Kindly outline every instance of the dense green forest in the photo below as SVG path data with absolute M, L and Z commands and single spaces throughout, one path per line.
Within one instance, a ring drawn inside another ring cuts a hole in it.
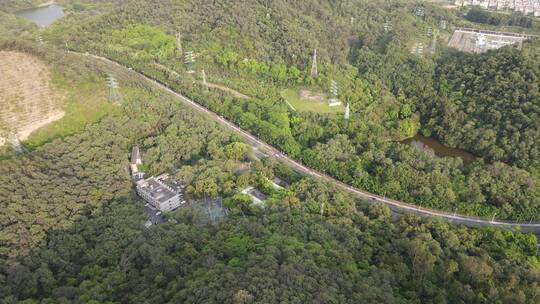
M 468 20 L 477 23 L 492 25 L 497 26 L 517 26 L 527 28 L 538 27 L 539 25 L 538 21 L 531 17 L 523 14 L 519 12 L 515 12 L 511 14 L 503 13 L 498 13 L 490 12 L 484 9 L 478 7 L 474 7 L 466 12 L 465 17 Z
M 55 230 L 48 236 L 46 245 L 38 248 L 28 257 L 15 264 L 0 264 L 0 293 L 7 295 L 2 303 L 16 303 L 17 299 L 35 299 L 24 303 L 143 303 L 437 303 L 538 303 L 540 295 L 539 277 L 540 261 L 533 255 L 537 245 L 535 238 L 509 232 L 457 229 L 436 221 L 422 221 L 408 216 L 393 224 L 385 207 L 373 206 L 363 211 L 356 211 L 354 200 L 326 186 L 302 180 L 293 186 L 295 196 L 303 203 L 299 204 L 290 199 L 271 206 L 255 215 L 233 216 L 218 225 L 201 225 L 199 220 L 202 215 L 190 209 L 180 209 L 171 216 L 179 222 L 144 229 L 139 205 L 128 201 L 117 201 L 98 211 L 84 215 L 69 230 Z M 312 203 L 326 203 L 330 206 L 341 205 L 343 209 L 325 217 L 309 210 Z
M 486 215 L 498 210 L 503 217 L 539 216 L 535 150 L 521 149 L 522 156 L 512 157 L 506 143 L 518 133 L 534 132 L 536 124 L 520 126 L 511 133 L 501 131 L 531 113 L 525 101 L 535 102 L 537 91 L 532 90 L 538 73 L 533 44 L 525 44 L 523 51 L 509 49 L 480 56 L 464 56 L 441 51 L 421 59 L 407 53 L 411 39 L 425 39 L 416 28 L 458 18 L 440 9 L 428 7 L 429 17 L 418 20 L 411 5 L 365 1 L 310 2 L 260 1 L 203 1 L 194 6 L 183 0 L 109 2 L 116 11 L 93 7 L 99 1 L 77 1 L 69 7 L 72 14 L 42 33 L 48 45 L 38 47 L 34 41 L 35 29 L 14 19 L 0 20 L 1 31 L 18 34 L 0 37 L 0 49 L 26 51 L 57 67 L 69 79 L 91 74 L 98 80 L 113 72 L 119 80 L 125 102 L 116 110 L 77 133 L 64 135 L 21 155 L 5 155 L 0 164 L 0 303 L 474 303 L 538 303 L 540 299 L 540 263 L 536 237 L 517 232 L 460 227 L 412 216 L 393 217 L 387 207 L 363 202 L 326 184 L 301 176 L 271 158 L 256 159 L 251 148 L 207 118 L 192 111 L 164 93 L 148 87 L 135 75 L 85 56 L 69 54 L 53 45 L 100 53 L 124 63 L 177 89 L 297 158 L 358 187 L 430 207 Z M 222 196 L 229 216 L 218 223 L 208 224 L 205 208 L 182 208 L 166 216 L 166 224 L 144 228 L 143 202 L 135 196 L 128 174 L 128 150 L 137 143 L 141 148 L 145 171 L 152 175 L 167 172 L 187 183 L 187 195 L 192 201 Z M 291 112 L 280 98 L 280 89 L 300 85 L 324 90 L 332 78 L 340 81 L 342 99 L 352 104 L 353 116 L 347 121 L 340 115 Z M 499 148 L 504 152 L 465 165 L 461 159 L 442 158 L 396 142 L 419 131 L 479 154 Z M 467 62 L 502 82 L 521 82 L 511 93 L 519 100 L 509 114 L 495 90 L 488 100 L 471 92 L 488 85 L 476 73 L 451 66 L 452 60 Z M 448 109 L 440 116 L 432 110 L 445 110 L 444 103 L 455 103 L 454 111 L 466 113 L 476 127 L 500 133 L 501 141 L 490 142 L 485 150 L 473 150 L 475 135 L 441 127 L 452 119 Z M 196 70 L 205 69 L 213 82 L 224 84 L 250 96 L 246 98 L 235 98 L 222 90 L 202 87 L 196 74 L 185 74 L 182 55 L 177 52 L 175 34 L 179 30 L 184 38 L 183 48 L 197 52 Z M 267 194 L 266 208 L 257 207 L 238 191 L 251 184 Z M 516 69 L 511 80 L 496 75 L 498 68 L 486 64 L 495 56 L 508 59 L 505 69 Z M 321 77 L 309 78 L 309 57 L 313 47 L 319 49 Z M 502 119 L 490 121 L 480 109 L 493 102 Z M 286 190 L 274 190 L 268 183 L 276 175 L 291 184 Z M 387 33 L 380 26 L 391 7 L 394 32 Z M 459 79 L 469 77 L 464 88 Z
M 84 6 L 43 33 L 49 41 L 84 52 L 89 51 L 117 60 L 183 93 L 310 166 L 359 188 L 426 207 L 488 217 L 495 213 L 502 218 L 520 220 L 540 217 L 537 143 L 539 131 L 536 116 L 538 81 L 538 42 L 525 43 L 522 51 L 509 47 L 480 56 L 459 54 L 447 49 L 445 44 L 451 34 L 451 25 L 468 25 L 459 15 L 433 5 L 424 5 L 425 16 L 415 14 L 419 6 L 403 1 L 314 1 L 289 3 L 282 1 L 164 1 L 144 2 L 133 0 L 118 5 L 115 11 L 90 14 Z M 336 80 L 340 86 L 339 99 L 351 104 L 352 116 L 349 121 L 338 115 L 292 111 L 280 95 L 282 89 L 299 87 L 327 91 L 331 80 Z M 468 165 L 458 158 L 441 158 L 398 142 L 418 133 L 434 137 L 450 147 L 458 147 L 476 154 L 476 161 Z M 249 98 L 238 98 L 222 90 L 202 87 L 201 72 L 204 68 L 210 81 L 239 91 Z M 319 78 L 310 77 L 311 55 L 316 48 L 319 56 Z M 182 51 L 194 51 L 195 63 L 187 66 L 176 44 L 178 36 Z M 422 56 L 410 53 L 410 48 L 421 41 L 427 48 Z M 491 79 L 497 79 L 500 85 L 488 87 Z M 196 73 L 186 74 L 187 69 L 194 69 Z

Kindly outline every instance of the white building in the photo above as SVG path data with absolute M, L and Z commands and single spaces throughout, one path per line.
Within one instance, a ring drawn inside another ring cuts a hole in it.
M 145 201 L 158 210 L 162 212 L 166 212 L 174 210 L 183 205 L 185 201 L 181 192 L 181 186 L 177 186 L 176 190 L 166 183 L 167 178 L 166 174 L 161 176 L 148 178 L 137 181 L 136 186 L 137 192 Z

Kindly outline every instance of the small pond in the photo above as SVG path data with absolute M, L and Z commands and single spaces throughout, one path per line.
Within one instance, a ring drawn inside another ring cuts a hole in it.
M 50 25 L 55 21 L 63 16 L 64 16 L 64 8 L 61 6 L 55 4 L 51 4 L 51 5 L 33 8 L 19 11 L 15 13 L 18 17 L 21 17 L 27 19 L 34 23 L 40 27 L 46 27 Z
M 475 156 L 472 154 L 464 150 L 453 148 L 448 147 L 444 145 L 436 140 L 432 138 L 425 137 L 421 135 L 417 135 L 405 140 L 400 143 L 416 146 L 420 149 L 430 148 L 435 154 L 440 157 L 458 157 L 462 159 L 466 163 L 470 163 L 475 160 Z

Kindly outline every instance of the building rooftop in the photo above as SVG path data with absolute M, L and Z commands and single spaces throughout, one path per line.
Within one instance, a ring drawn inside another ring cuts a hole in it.
M 241 192 L 248 195 L 252 198 L 253 203 L 257 204 L 255 205 L 260 205 L 264 204 L 265 199 L 266 201 L 267 196 L 258 190 L 252 187 L 247 187 Z
M 137 182 L 137 186 L 140 190 L 145 192 L 151 197 L 158 202 L 165 202 L 179 194 L 173 190 L 159 179 L 152 176 L 151 178 Z

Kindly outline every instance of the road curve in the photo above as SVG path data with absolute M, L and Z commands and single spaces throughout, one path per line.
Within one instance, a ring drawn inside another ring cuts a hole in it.
M 382 203 L 388 206 L 396 213 L 412 213 L 424 217 L 439 218 L 447 222 L 455 223 L 473 227 L 493 227 L 507 229 L 519 229 L 523 232 L 530 232 L 540 236 L 540 223 L 500 221 L 449 213 L 441 211 L 424 208 L 418 206 L 384 197 L 358 189 L 339 181 L 332 177 L 307 167 L 295 160 L 282 153 L 275 148 L 252 135 L 216 113 L 211 111 L 190 99 L 178 93 L 161 83 L 108 58 L 90 54 L 85 54 L 74 52 L 70 53 L 91 57 L 125 69 L 137 74 L 152 85 L 169 93 L 186 104 L 212 118 L 224 126 L 243 136 L 246 141 L 253 147 L 263 152 L 273 156 L 290 166 L 300 173 L 311 176 L 315 179 L 323 180 L 329 182 L 346 191 L 352 193 L 373 203 Z

